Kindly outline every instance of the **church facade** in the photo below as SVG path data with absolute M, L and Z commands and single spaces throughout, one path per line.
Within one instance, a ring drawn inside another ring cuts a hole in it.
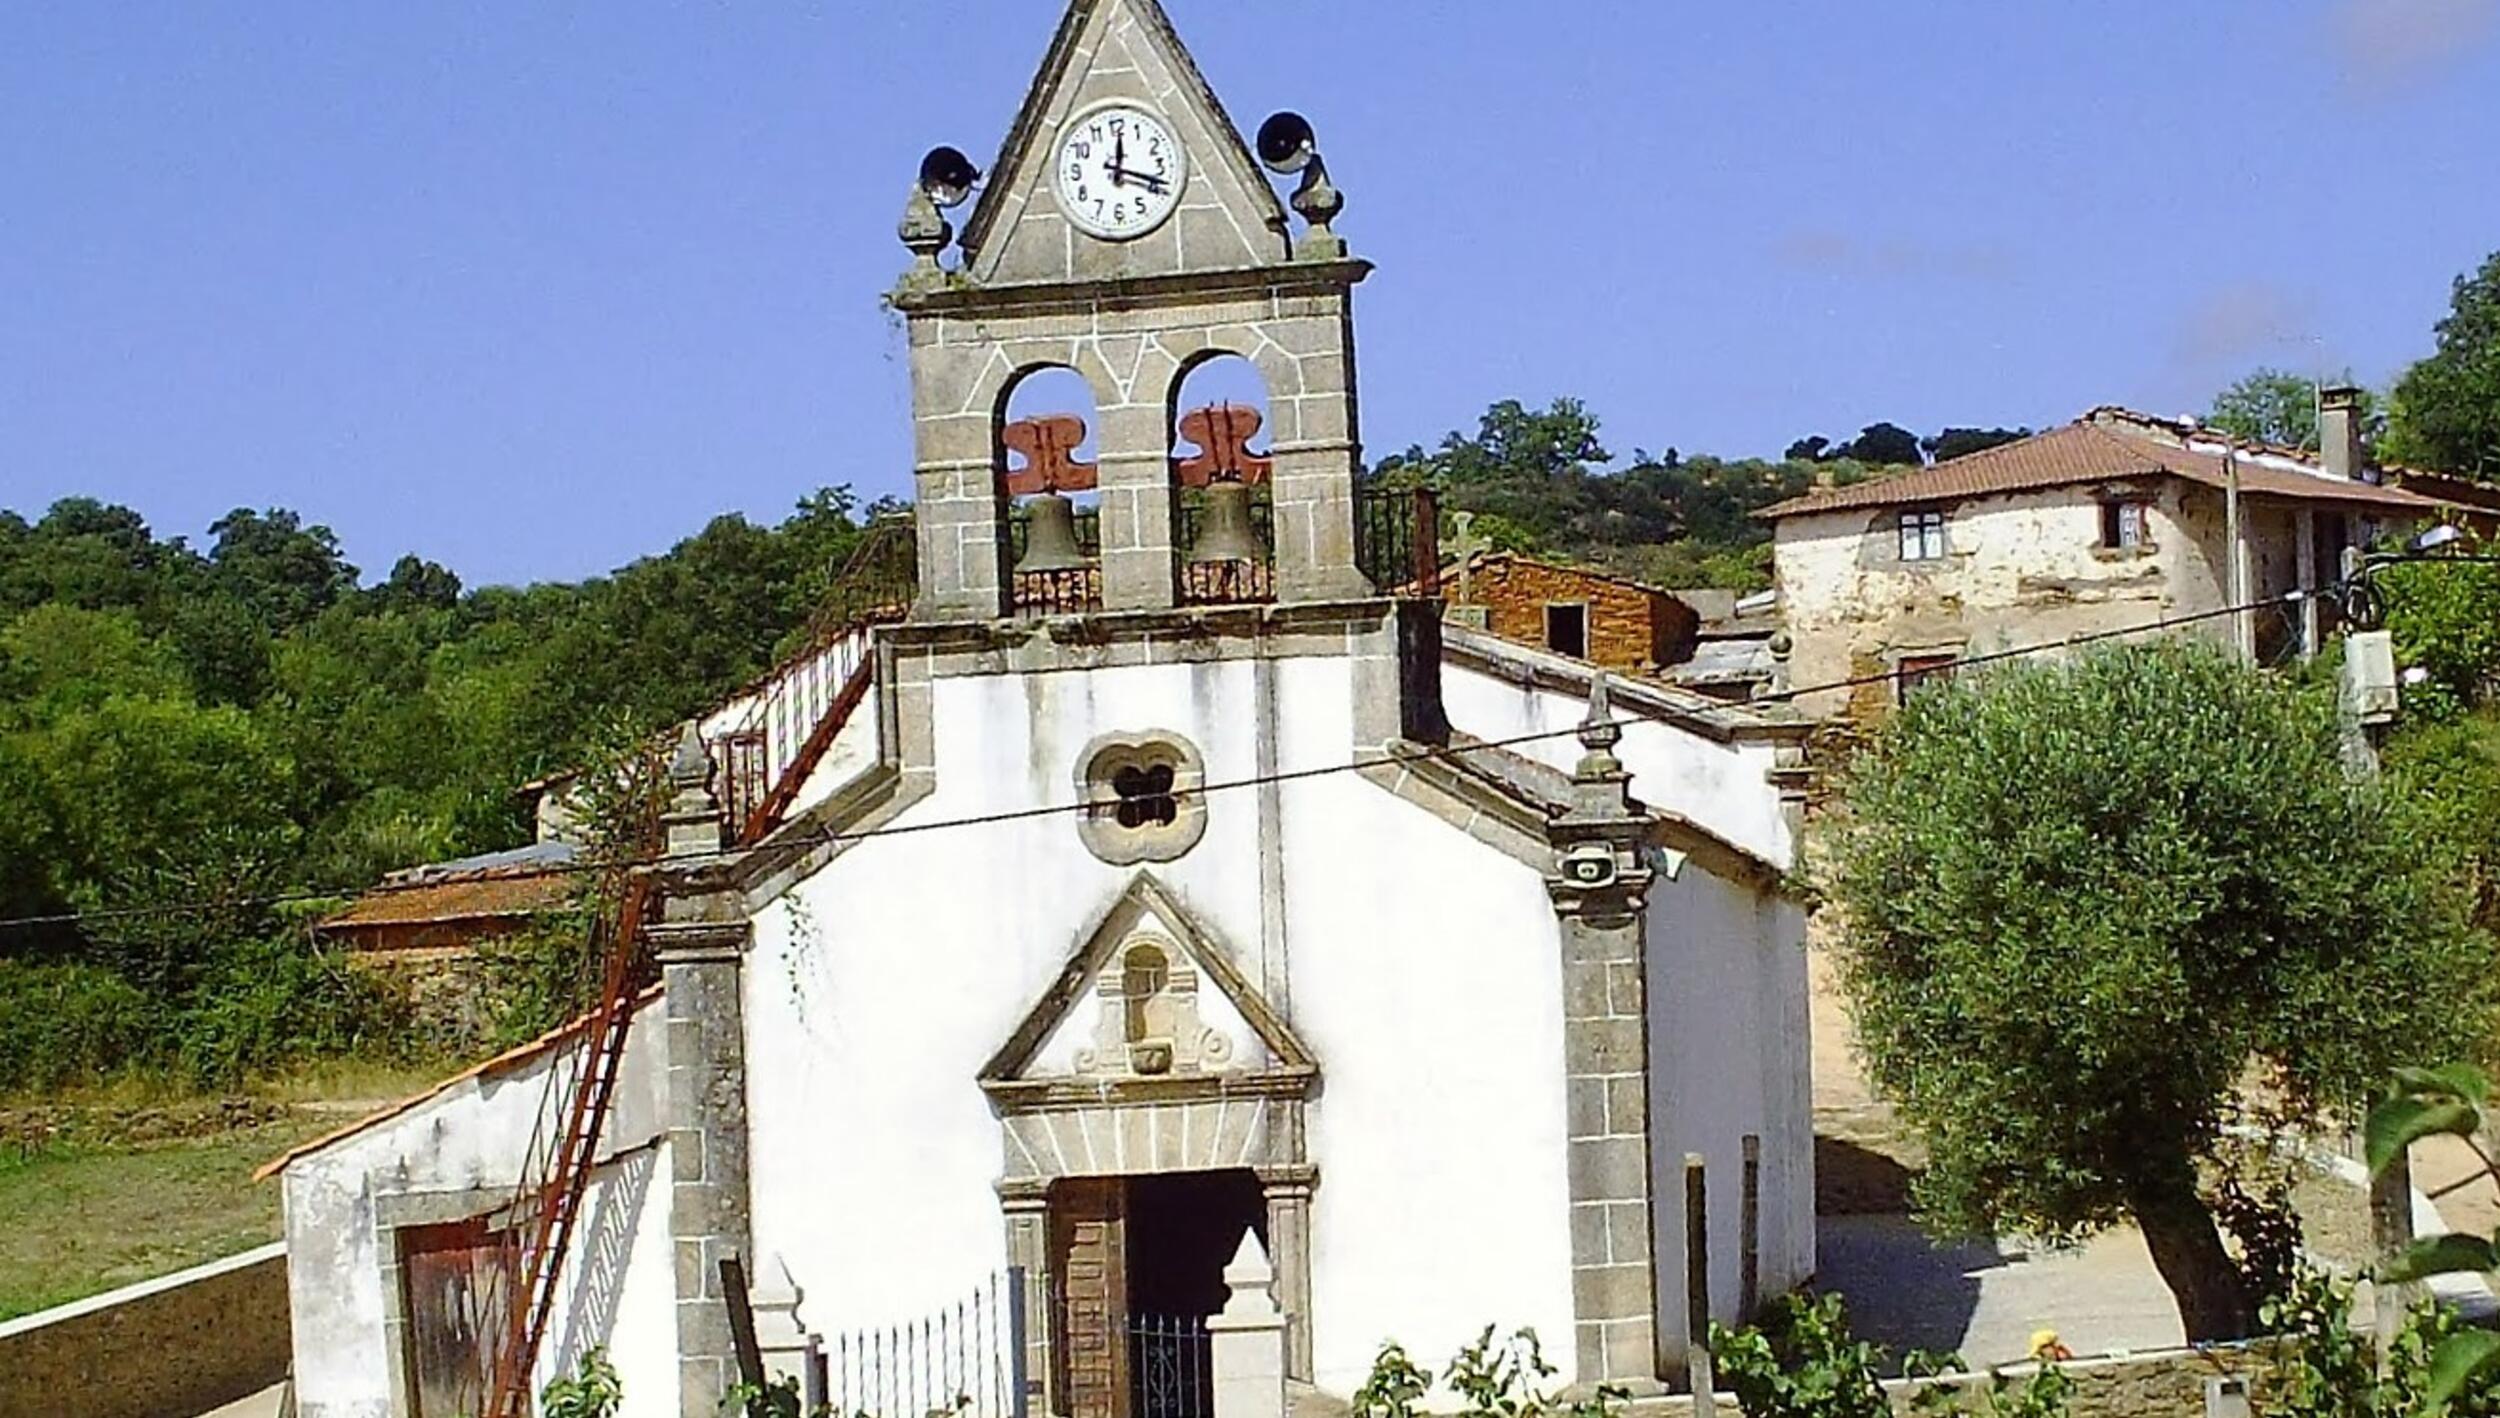
M 907 619 L 874 632 L 872 686 L 770 835 L 736 848 L 720 828 L 720 772 L 697 733 L 682 748 L 652 942 L 662 981 L 637 1014 L 540 1371 L 553 1377 L 595 1346 L 615 1356 L 631 1414 L 712 1414 L 737 1369 L 717 1262 L 734 1257 L 827 1347 L 909 1326 L 1012 1273 L 1032 1301 L 1017 1332 L 1029 1410 L 1101 1418 L 1148 1412 L 1140 1315 L 1204 1322 L 1246 1234 L 1271 1258 L 1291 1381 L 1312 1400 L 1352 1393 L 1386 1339 L 1436 1363 L 1490 1325 L 1535 1327 L 1566 1383 L 1672 1386 L 1686 1367 L 1685 1158 L 1707 1164 L 1710 1310 L 1720 1318 L 1808 1279 L 1815 1266 L 1803 905 L 1788 883 L 1798 806 L 1798 726 L 1448 624 L 1418 586 L 1413 508 L 1362 485 L 1352 298 L 1369 271 L 1331 227 L 1342 203 L 1296 125 L 1254 155 L 1153 0 L 1075 0 L 958 241 L 944 172 L 913 195 L 901 229 L 913 263 L 892 298 L 908 330 L 916 423 L 917 592 Z M 299 1413 L 425 1414 L 458 1378 L 463 1255 L 509 1202 L 563 1037 L 480 1070 L 285 1162 Z M 1219 357 L 1256 371 L 1261 407 L 1190 409 L 1183 386 Z M 1018 388 L 1046 371 L 1083 381 L 1093 417 L 1021 417 Z M 1260 161 L 1303 174 L 1289 205 Z

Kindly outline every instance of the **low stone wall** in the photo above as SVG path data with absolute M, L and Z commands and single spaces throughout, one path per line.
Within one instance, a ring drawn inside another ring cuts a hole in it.
M 2080 1360 L 2062 1366 L 2076 1384 L 2070 1418 L 2196 1418 L 2204 1413 L 2206 1380 L 2227 1375 L 2250 1379 L 2258 1366 L 2256 1355 L 2241 1347 L 2210 1350 L 2173 1350 L 2154 1354 Z M 1688 1396 L 1638 1400 L 1630 1405 L 1627 1418 L 1691 1418 L 1696 1406 Z M 1909 1414 L 1911 1394 L 1929 1385 L 1925 1382 L 1893 1381 L 1885 1385 L 1897 1413 Z M 1716 1394 L 1713 1418 L 1743 1418 L 1733 1395 Z M 1983 1386 L 1991 1381 L 1985 1373 L 1938 1381 L 1960 1389 Z M 2016 1385 L 2028 1375 L 2030 1365 L 2008 1366 L 2000 1372 Z M 1966 1402 L 1966 1414 L 1986 1411 Z
M 290 1369 L 290 1333 L 284 1247 L 277 1243 L 216 1262 L 0 1325 L 0 1418 L 189 1418 L 281 1383 Z

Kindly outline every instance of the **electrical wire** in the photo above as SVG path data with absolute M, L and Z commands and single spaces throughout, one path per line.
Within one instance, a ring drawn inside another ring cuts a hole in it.
M 1578 736 L 1580 725 L 1495 739 L 1403 751 L 1394 749 L 1344 762 L 1203 784 L 1189 792 L 1204 795 L 1300 781 L 1383 766 L 1452 761 L 1464 755 Z M 369 884 L 326 890 L 307 889 L 263 895 L 0 918 L 0 931 L 314 903 L 359 895 L 372 888 Z M 2288 591 L 2282 595 L 2106 630 L 2078 634 L 2032 646 L 1957 657 L 1953 670 L 2072 650 L 2090 644 L 2165 631 L 2225 617 L 2290 606 L 2339 594 L 2340 587 Z M 848 845 L 875 839 L 1014 823 L 1096 810 L 1113 804 L 1081 800 L 920 822 L 891 824 L 849 832 L 826 831 L 795 839 L 811 845 Z M 1746 700 L 1701 708 L 1747 710 L 1858 688 L 1895 683 L 1898 672 L 1881 672 L 1771 692 Z M 668 858 L 646 857 L 620 861 L 555 864 L 542 869 L 543 875 L 582 875 L 662 865 Z

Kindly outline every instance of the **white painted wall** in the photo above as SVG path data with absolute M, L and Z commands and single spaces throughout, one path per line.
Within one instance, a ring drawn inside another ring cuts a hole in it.
M 1393 1339 L 1436 1366 L 1489 1325 L 1534 1327 L 1566 1372 L 1573 1358 L 1559 926 L 1539 874 L 1349 773 L 1290 784 L 1282 790 L 1294 1019 L 1321 1062 L 1325 1089 L 1311 1112 L 1311 1149 L 1322 1175 L 1313 1199 L 1315 1379 L 1324 1390 L 1346 1395 L 1362 1382 L 1382 1341 Z M 1343 760 L 1354 733 L 1347 694 L 1329 692 L 1330 662 L 1290 662 L 1283 672 L 1282 699 L 1295 707 L 1282 726 L 1280 759 L 1288 765 Z
M 1722 743 L 1664 722 L 1636 717 L 1639 710 L 1617 699 L 1615 707 L 1627 730 L 1616 753 L 1633 775 L 1633 795 L 1652 807 L 1673 811 L 1783 867 L 1791 864 L 1794 847 L 1778 794 L 1767 777 L 1775 765 L 1776 749 L 1771 743 Z M 1571 732 L 1587 715 L 1586 697 L 1499 677 L 1469 665 L 1448 665 L 1443 674 L 1444 708 L 1453 727 L 1486 740 L 1502 740 L 1530 734 L 1550 735 L 1512 750 L 1568 773 L 1584 751 Z
M 1966 499 L 1946 507 L 1948 556 L 1938 561 L 1900 561 L 1897 507 L 1863 508 L 1783 518 L 1776 528 L 1774 555 L 1784 626 L 1792 637 L 1791 683 L 1800 690 L 1885 671 L 1892 655 L 1930 650 L 1976 654 L 2048 643 L 2074 635 L 2129 626 L 2222 605 L 2220 530 L 2195 514 L 2200 492 L 2175 478 L 2153 477 L 2134 481 L 2147 495 L 2152 548 L 2129 556 L 2102 551 L 2099 502 L 2087 485 Z M 1835 713 L 1853 697 L 1838 691 L 1804 695 L 1799 707 L 1818 716 Z M 1883 704 L 1890 692 L 1877 688 L 1856 693 L 1859 704 Z
M 1718 878 L 1689 864 L 1677 878 L 1656 882 L 1648 898 L 1649 999 L 1653 1116 L 1661 1126 L 1652 1147 L 1658 1289 L 1667 1353 L 1682 1355 L 1687 1326 L 1683 1158 L 1694 1152 L 1705 1157 L 1710 1225 L 1711 1307 L 1715 1319 L 1735 1321 L 1740 1291 L 1742 1140 L 1749 1132 L 1761 1138 L 1760 1294 L 1767 1299 L 1806 1281 L 1815 1267 L 1810 1047 L 1803 908 L 1789 899 Z
M 1259 793 L 1245 788 L 1211 795 L 1206 838 L 1183 860 L 1152 869 L 1254 982 L 1271 975 L 1263 941 L 1284 941 L 1292 1017 L 1324 1070 L 1310 1141 L 1323 1175 L 1315 1199 L 1315 1334 L 1323 1384 L 1350 1390 L 1387 1337 L 1444 1353 L 1491 1322 L 1535 1324 L 1567 1357 L 1570 1316 L 1558 944 L 1538 875 L 1350 773 L 1280 788 L 1284 896 L 1280 919 L 1267 920 L 1260 879 Z M 1132 876 L 1084 851 L 1072 816 L 875 839 L 843 855 L 758 917 L 748 996 L 755 1237 L 759 1253 L 787 1264 L 806 1293 L 803 1320 L 823 1333 L 918 1318 L 1005 1264 L 1000 1126 L 974 1080 Z M 1077 756 L 1104 732 L 1176 731 L 1200 747 L 1211 784 L 1256 776 L 1255 725 L 1281 723 L 1276 766 L 1289 770 L 1348 761 L 1353 740 L 1349 662 L 1313 658 L 1263 665 L 1245 661 L 938 681 L 934 695 L 936 791 L 896 825 L 1074 802 Z
M 378 1197 L 471 1191 L 488 1207 L 510 1196 L 542 1101 L 551 1058 L 543 1056 L 462 1080 L 403 1114 L 290 1163 L 283 1175 L 297 1410 L 305 1418 L 384 1418 L 393 1410 L 385 1339 L 382 1264 L 388 1239 L 379 1225 Z M 540 1385 L 593 1345 L 608 1346 L 626 1384 L 628 1418 L 675 1414 L 673 1283 L 668 1237 L 668 1160 L 659 1133 L 665 1038 L 656 1006 L 646 1006 L 630 1035 L 600 1166 L 586 1199 L 581 1241 L 568 1256 L 564 1285 L 571 1312 L 541 1356 Z

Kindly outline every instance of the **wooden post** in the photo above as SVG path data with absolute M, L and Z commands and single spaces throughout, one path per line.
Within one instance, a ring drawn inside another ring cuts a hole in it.
M 1700 1412 L 1715 1389 L 1715 1368 L 1709 1344 L 1710 1314 L 1710 1264 L 1705 1159 L 1695 1152 L 1684 1158 L 1687 1331 L 1687 1372 L 1696 1412 Z
M 1742 1138 L 1742 1185 L 1740 1203 L 1740 1295 L 1737 1316 L 1739 1323 L 1751 1324 L 1759 1304 L 1760 1189 L 1761 1143 L 1760 1135 L 1748 1134 Z
M 719 1262 L 719 1274 L 733 1339 L 740 1381 L 760 1388 L 767 1380 L 756 1335 L 748 1285 L 742 1262 L 736 1256 L 723 1256 Z

